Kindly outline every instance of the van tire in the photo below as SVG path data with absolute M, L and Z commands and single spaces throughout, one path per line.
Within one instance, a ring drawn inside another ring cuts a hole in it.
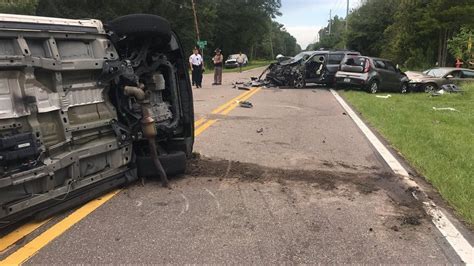
M 169 42 L 171 38 L 172 32 L 170 24 L 167 20 L 159 16 L 148 14 L 132 14 L 119 17 L 107 23 L 106 26 L 107 29 L 112 31 L 116 34 L 120 36 L 138 36 L 142 37 L 149 36 L 155 36 L 163 38 L 165 42 Z

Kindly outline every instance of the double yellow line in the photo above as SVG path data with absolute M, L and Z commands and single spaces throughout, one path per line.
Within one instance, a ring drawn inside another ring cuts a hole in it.
M 49 243 L 58 237 L 74 225 L 119 193 L 121 190 L 116 190 L 105 195 L 97 199 L 91 201 L 79 208 L 62 220 L 52 226 L 17 250 L 0 262 L 0 265 L 20 265 L 36 254 L 40 250 Z M 0 254 L 16 243 L 48 222 L 49 220 L 29 223 L 19 228 L 11 233 L 0 238 Z M 238 106 L 239 101 L 245 101 L 262 89 L 254 88 L 228 101 L 211 112 L 213 114 L 227 115 L 231 111 Z M 195 123 L 195 136 L 199 135 L 212 125 L 217 122 L 217 119 L 213 119 L 199 118 Z
M 226 115 L 231 111 L 238 106 L 240 101 L 245 101 L 261 90 L 261 88 L 254 88 L 245 92 L 223 104 L 212 111 L 211 114 L 215 114 Z M 199 135 L 212 125 L 217 122 L 217 119 L 211 119 L 207 120 L 206 118 L 199 118 L 195 123 L 195 136 Z

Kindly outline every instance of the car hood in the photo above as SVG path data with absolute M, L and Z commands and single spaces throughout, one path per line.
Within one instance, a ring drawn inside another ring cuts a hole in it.
M 429 80 L 440 79 L 438 78 L 421 73 L 423 72 L 411 71 L 404 72 L 408 78 L 413 81 L 414 80 L 421 81 L 425 80 Z

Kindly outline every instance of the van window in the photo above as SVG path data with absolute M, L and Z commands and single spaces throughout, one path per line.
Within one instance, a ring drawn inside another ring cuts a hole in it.
M 344 54 L 329 54 L 328 59 L 328 63 L 326 64 L 334 65 L 332 64 L 339 65 L 344 57 Z
M 366 59 L 363 57 L 346 57 L 344 63 L 345 65 L 354 66 L 358 66 L 365 67 Z
M 387 62 L 384 62 L 386 66 L 386 67 L 389 71 L 396 72 L 397 72 L 396 68 L 391 62 L 385 61 Z
M 382 69 L 386 69 L 386 66 L 384 62 L 379 60 L 374 60 L 375 67 L 378 68 Z

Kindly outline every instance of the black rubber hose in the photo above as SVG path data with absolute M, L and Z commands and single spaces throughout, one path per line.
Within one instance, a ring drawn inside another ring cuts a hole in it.
M 166 172 L 165 171 L 160 161 L 158 156 L 156 144 L 154 139 L 150 138 L 149 141 L 150 154 L 153 162 L 157 170 L 161 180 L 163 188 L 164 187 L 169 187 L 169 183 Z

